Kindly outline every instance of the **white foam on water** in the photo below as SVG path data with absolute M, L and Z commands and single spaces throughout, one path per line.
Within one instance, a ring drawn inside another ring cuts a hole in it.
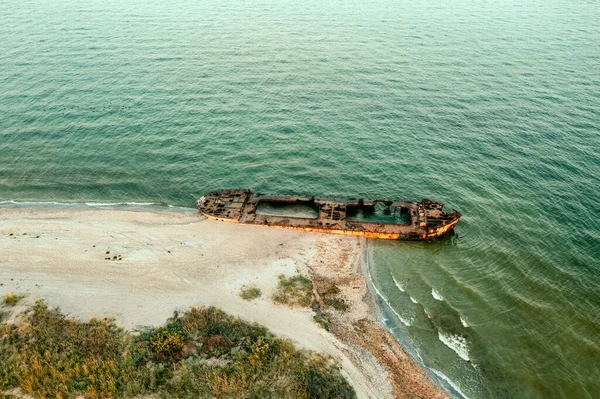
M 444 299 L 442 295 L 437 291 L 433 288 L 432 289 L 431 293 L 433 298 L 439 301 L 443 301 Z
M 392 276 L 392 278 L 396 286 L 401 292 L 405 292 L 405 289 L 403 285 L 396 280 L 394 276 Z
M 459 386 L 452 381 L 443 373 L 433 368 L 426 366 L 422 357 L 418 351 L 415 350 L 410 352 L 418 359 L 418 363 L 425 367 L 426 367 L 438 377 L 446 382 L 450 386 L 463 398 L 468 399 L 467 395 L 462 392 Z M 394 310 L 389 302 L 377 288 L 372 279 L 367 262 L 366 268 L 367 272 L 367 278 L 374 292 L 382 299 L 405 326 L 410 326 L 413 321 L 409 322 L 402 317 Z M 394 282 L 396 286 L 401 292 L 405 292 L 405 288 L 392 276 Z M 431 316 L 425 307 L 423 308 L 428 317 L 431 319 Z M 388 319 L 384 317 L 384 321 L 388 322 Z M 410 298 L 416 303 L 412 297 Z M 441 333 L 440 335 L 440 341 L 441 339 Z M 366 260 L 368 263 L 368 258 Z
M 133 206 L 153 206 L 151 205 L 160 206 L 165 206 L 165 204 L 154 203 L 150 202 L 126 202 L 108 203 L 104 203 L 86 202 L 85 205 L 92 207 L 118 206 L 128 205 Z
M 462 324 L 465 328 L 469 327 L 469 325 L 465 318 L 462 317 L 464 316 L 460 316 L 460 320 Z
M 408 327 L 412 325 L 412 320 L 409 320 L 401 316 L 393 307 L 387 298 L 385 298 L 379 290 L 373 285 L 373 288 L 378 296 L 381 298 L 392 311 L 404 325 Z
M 434 368 L 428 367 L 429 370 L 433 372 L 436 376 L 440 378 L 450 385 L 456 392 L 460 394 L 462 398 L 468 399 L 468 396 L 461 391 L 459 387 L 444 374 L 440 371 Z
M 7 200 L 3 201 L 0 201 L 0 206 L 9 205 L 32 207 L 60 206 L 69 207 L 85 206 L 90 207 L 116 207 L 120 206 L 149 207 L 160 207 L 184 209 L 195 209 L 193 208 L 178 207 L 169 204 L 152 202 L 105 202 L 107 203 L 99 202 L 85 202 L 81 203 L 77 202 L 66 202 L 44 201 L 24 201 Z
M 415 357 L 417 358 L 418 365 L 419 364 L 424 366 L 422 367 L 426 367 L 423 359 L 419 352 L 415 349 L 417 348 L 413 348 L 413 350 L 409 352 Z
M 440 341 L 455 352 L 461 358 L 466 361 L 470 360 L 468 352 L 468 347 L 466 339 L 464 337 L 457 335 L 443 333 L 438 331 L 438 336 Z
M 425 307 L 423 307 L 423 309 L 425 313 L 429 319 L 432 319 L 431 315 Z
M 74 203 L 55 202 L 51 201 L 42 202 L 40 201 L 36 202 L 22 201 L 6 200 L 8 201 L 0 201 L 0 205 L 13 205 L 36 206 L 46 206 L 50 205 L 69 206 L 73 206 L 80 205 L 82 204 Z
M 413 303 L 417 304 L 419 302 L 411 296 L 410 295 L 410 299 Z
M 378 290 L 373 281 L 371 277 L 370 272 L 368 272 L 368 265 L 367 267 L 367 274 L 369 282 L 372 288 L 375 292 L 386 304 L 403 324 L 408 327 L 412 325 L 413 320 L 408 320 L 400 315 L 393 307 L 387 298 Z

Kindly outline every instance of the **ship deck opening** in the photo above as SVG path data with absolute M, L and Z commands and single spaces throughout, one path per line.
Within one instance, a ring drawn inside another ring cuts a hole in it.
M 319 217 L 319 207 L 315 204 L 291 202 L 269 201 L 262 200 L 258 202 L 255 213 L 258 215 L 274 216 L 296 218 L 302 218 L 315 219 Z
M 351 221 L 390 224 L 411 225 L 411 217 L 409 208 L 399 207 L 388 207 L 382 203 L 378 203 L 371 206 L 367 205 L 363 206 L 351 206 L 347 207 L 347 219 Z

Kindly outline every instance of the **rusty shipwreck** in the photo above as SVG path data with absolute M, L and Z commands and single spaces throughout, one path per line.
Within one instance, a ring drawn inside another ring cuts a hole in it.
M 462 215 L 457 211 L 449 213 L 443 212 L 443 204 L 423 198 L 420 202 L 383 200 L 349 199 L 323 199 L 311 197 L 254 193 L 246 189 L 234 189 L 213 192 L 199 198 L 197 202 L 197 209 L 206 217 L 222 221 L 308 231 L 312 231 L 393 240 L 427 240 L 441 236 L 453 230 Z

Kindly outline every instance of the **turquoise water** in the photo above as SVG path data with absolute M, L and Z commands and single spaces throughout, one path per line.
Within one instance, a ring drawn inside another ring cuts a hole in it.
M 78 1 L 4 0 L 0 5 L 0 201 L 117 202 L 152 202 L 191 207 L 202 192 L 226 187 L 248 187 L 255 190 L 406 199 L 435 198 L 464 213 L 455 235 L 432 243 L 370 242 L 368 260 L 373 283 L 393 333 L 441 380 L 448 379 L 465 396 L 476 398 L 600 398 L 600 225 L 597 218 L 600 207 L 600 3 L 592 0 L 472 1 L 253 1 Z

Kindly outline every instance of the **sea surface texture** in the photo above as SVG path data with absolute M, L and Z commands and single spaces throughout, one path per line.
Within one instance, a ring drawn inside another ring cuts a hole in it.
M 435 199 L 465 214 L 453 236 L 427 243 L 369 241 L 367 256 L 371 281 L 389 326 L 402 343 L 452 395 L 478 398 L 600 398 L 600 2 L 593 0 L 479 0 L 421 1 L 393 0 L 306 1 L 4 0 L 0 4 L 0 202 L 48 202 L 99 203 L 142 202 L 191 207 L 202 193 L 219 188 L 246 187 L 260 191 L 374 198 Z

